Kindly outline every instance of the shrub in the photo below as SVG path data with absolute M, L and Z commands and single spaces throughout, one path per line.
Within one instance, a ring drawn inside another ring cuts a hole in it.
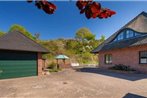
M 127 71 L 137 71 L 135 70 L 129 66 L 123 65 L 124 64 L 119 64 L 117 65 L 116 65 L 112 67 L 108 68 L 114 70 Z
M 57 69 L 57 64 L 53 62 L 49 64 L 48 67 L 50 69 Z
M 61 71 L 61 68 L 58 68 L 56 63 L 53 62 L 48 65 L 49 72 L 56 72 Z

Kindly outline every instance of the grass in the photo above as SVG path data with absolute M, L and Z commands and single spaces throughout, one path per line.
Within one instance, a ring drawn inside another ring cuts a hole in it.
M 53 72 L 58 72 L 62 70 L 61 68 L 57 69 L 56 68 L 52 69 L 48 69 L 50 70 L 48 71 L 52 73 Z

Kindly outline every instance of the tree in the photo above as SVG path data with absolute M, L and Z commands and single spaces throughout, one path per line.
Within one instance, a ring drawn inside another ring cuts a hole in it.
M 40 34 L 41 33 L 35 33 L 34 36 L 36 40 L 39 40 Z
M 101 42 L 105 41 L 105 36 L 103 34 L 100 39 L 100 43 Z
M 95 35 L 91 33 L 91 31 L 87 28 L 83 28 L 79 29 L 76 33 L 76 34 L 75 38 L 81 41 L 86 41 L 95 40 Z
M 11 26 L 9 30 L 9 32 L 15 31 L 19 31 L 31 39 L 34 40 L 36 39 L 31 33 L 27 31 L 24 27 L 17 24 L 15 24 Z
M 107 8 L 102 8 L 101 4 L 92 0 L 77 0 L 76 5 L 80 11 L 80 15 L 81 14 L 85 13 L 85 17 L 86 15 L 87 19 L 94 18 L 99 18 L 101 19 L 110 17 L 115 14 L 116 14 L 116 12 L 111 10 Z M 53 14 L 57 8 L 56 5 L 46 0 L 26 0 L 30 3 L 33 3 L 31 2 L 35 1 L 35 4 L 37 8 L 42 10 L 46 13 L 49 14 Z
M 0 32 L 0 36 L 3 36 L 5 33 L 1 31 Z
M 95 35 L 93 34 L 92 33 L 88 28 L 83 28 L 79 29 L 76 33 L 75 38 L 79 41 L 78 46 L 77 50 L 78 48 L 79 51 L 77 52 L 81 54 L 86 52 L 89 51 L 89 53 L 92 48 L 92 45 L 88 44 L 90 43 L 94 41 L 95 41 Z

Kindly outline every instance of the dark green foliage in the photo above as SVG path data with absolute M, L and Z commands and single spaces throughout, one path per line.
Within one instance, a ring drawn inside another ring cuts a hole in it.
M 124 64 L 120 64 L 116 65 L 112 67 L 109 68 L 113 70 L 128 71 L 136 71 L 134 69 L 129 66 L 123 65 Z

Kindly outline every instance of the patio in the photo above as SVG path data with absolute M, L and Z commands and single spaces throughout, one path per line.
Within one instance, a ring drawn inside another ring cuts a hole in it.
M 51 75 L 39 77 L 34 77 L 22 78 L 12 79 L 0 80 L 0 97 L 10 97 L 14 98 L 19 97 L 33 97 L 38 98 L 42 97 L 47 98 L 94 98 L 143 98 L 147 97 L 147 78 L 145 74 L 123 74 L 100 70 L 95 68 L 91 69 L 86 68 L 87 71 L 83 70 L 80 71 L 82 72 L 78 72 L 73 70 L 65 70 L 61 72 L 51 74 Z

